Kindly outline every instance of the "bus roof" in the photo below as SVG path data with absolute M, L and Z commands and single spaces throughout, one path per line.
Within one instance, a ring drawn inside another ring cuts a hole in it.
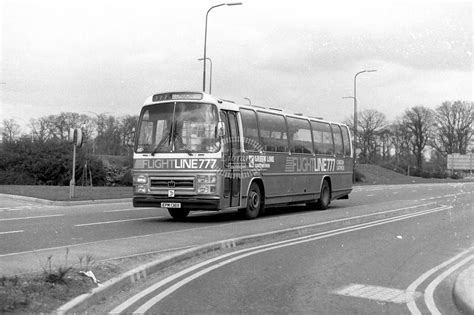
M 172 100 L 199 101 L 203 102 L 216 103 L 222 108 L 237 111 L 241 108 L 271 113 L 280 114 L 285 116 L 311 120 L 312 121 L 320 121 L 332 123 L 340 125 L 346 125 L 344 124 L 325 120 L 321 117 L 308 116 L 300 113 L 289 113 L 282 109 L 271 107 L 267 108 L 259 105 L 248 105 L 238 104 L 232 101 L 219 98 L 204 92 L 188 91 L 176 91 L 172 92 L 159 93 L 148 97 L 145 101 L 144 106 L 162 102 L 166 102 Z

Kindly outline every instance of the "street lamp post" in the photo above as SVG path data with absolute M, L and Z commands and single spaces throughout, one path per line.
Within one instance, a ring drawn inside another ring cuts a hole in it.
M 210 70 L 209 87 L 209 94 L 212 94 L 212 62 L 211 58 L 207 57 L 206 56 L 206 60 L 208 60 L 210 64 Z M 204 60 L 203 58 L 199 58 L 198 61 L 202 61 Z M 203 86 L 203 92 L 204 90 L 205 86 L 204 88 Z
M 228 5 L 226 6 L 242 5 L 241 1 L 238 3 L 222 3 L 218 5 L 213 6 L 209 8 L 206 14 L 205 27 L 204 47 L 203 64 L 203 92 L 205 92 L 206 82 L 206 59 L 207 33 L 207 25 L 209 12 L 213 9 L 221 6 Z
M 353 130 L 354 136 L 354 146 L 353 151 L 354 149 L 353 156 L 353 181 L 355 184 L 355 172 L 356 160 L 357 154 L 356 156 L 357 146 L 357 125 L 358 121 L 357 110 L 357 102 L 356 85 L 357 77 L 359 74 L 371 72 L 375 72 L 378 70 L 373 69 L 371 70 L 364 70 L 356 73 L 354 77 L 354 96 L 344 97 L 342 98 L 352 98 L 354 101 L 354 132 Z
M 250 98 L 245 97 L 244 99 L 248 101 L 250 106 L 251 105 L 252 105 Z

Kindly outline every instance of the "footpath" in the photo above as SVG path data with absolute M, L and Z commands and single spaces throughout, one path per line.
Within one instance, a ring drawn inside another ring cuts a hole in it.
M 150 235 L 139 236 L 115 240 L 108 240 L 68 246 L 69 252 L 69 257 L 82 257 L 92 254 L 97 262 L 115 259 L 131 258 L 139 261 L 142 256 L 153 255 L 153 260 L 142 264 L 138 263 L 136 267 L 127 272 L 105 282 L 97 288 L 70 301 L 57 310 L 58 315 L 84 310 L 108 296 L 112 295 L 126 285 L 132 284 L 176 263 L 209 252 L 236 247 L 251 243 L 275 239 L 277 237 L 294 237 L 305 234 L 318 232 L 333 228 L 362 223 L 391 216 L 391 212 L 368 215 L 356 206 L 351 211 L 350 217 L 341 212 L 340 217 L 328 216 L 329 212 L 321 212 L 320 216 L 304 216 L 304 222 L 302 216 L 285 216 L 284 221 L 276 220 L 268 220 L 265 225 L 259 224 L 249 224 L 248 221 L 225 223 L 220 224 Z M 0 269 L 4 275 L 10 275 L 40 271 L 40 261 L 45 257 L 52 255 L 59 258 L 64 257 L 65 247 L 57 247 L 31 252 L 17 253 L 13 255 L 1 255 L 0 260 Z M 453 290 L 454 301 L 465 314 L 474 314 L 474 264 L 458 275 Z M 92 201 L 66 202 L 54 202 L 32 198 L 0 194 L 1 198 L 11 198 L 48 205 L 71 205 L 90 204 Z M 93 203 L 130 203 L 131 199 L 93 201 Z M 405 206 L 402 201 L 398 208 Z M 414 210 L 407 208 L 406 213 Z

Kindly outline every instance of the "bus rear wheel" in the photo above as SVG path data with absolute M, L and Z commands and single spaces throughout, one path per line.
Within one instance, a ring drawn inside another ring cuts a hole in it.
M 169 208 L 168 211 L 172 218 L 179 220 L 182 220 L 186 218 L 190 212 L 190 210 L 179 209 Z
M 239 209 L 239 213 L 243 219 L 255 219 L 263 210 L 263 200 L 260 189 L 259 185 L 253 182 L 250 187 L 248 194 L 247 201 L 247 207 L 244 209 Z
M 329 206 L 331 199 L 331 190 L 329 184 L 327 180 L 324 180 L 321 189 L 320 196 L 317 202 L 316 203 L 316 208 L 320 210 L 326 210 Z

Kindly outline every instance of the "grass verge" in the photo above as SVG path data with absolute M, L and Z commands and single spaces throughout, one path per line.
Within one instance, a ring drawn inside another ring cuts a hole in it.
M 69 197 L 69 186 L 44 186 L 22 185 L 0 185 L 0 193 L 24 196 L 55 201 L 87 200 L 119 199 L 124 198 L 132 198 L 132 187 L 91 187 L 75 186 L 75 197 L 71 199 Z
M 74 298 L 89 291 L 98 286 L 91 277 L 86 276 L 85 272 L 93 270 L 94 276 L 98 279 L 109 279 L 124 271 L 116 264 L 102 262 L 101 264 L 96 265 L 92 257 L 79 258 L 79 263 L 75 265 L 65 263 L 58 266 L 53 266 L 53 257 L 49 256 L 43 268 L 43 272 L 34 274 L 9 276 L 0 276 L 0 314 L 11 313 L 19 314 L 44 313 L 49 313 L 54 311 L 62 305 Z

